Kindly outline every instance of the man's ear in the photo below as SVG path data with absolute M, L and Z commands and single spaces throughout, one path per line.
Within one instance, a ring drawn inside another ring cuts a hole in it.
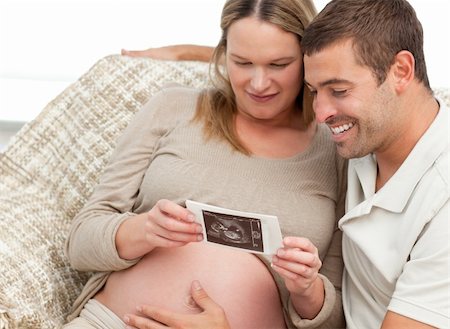
M 402 93 L 409 85 L 413 81 L 415 77 L 415 60 L 413 55 L 410 51 L 403 50 L 396 54 L 394 63 L 391 68 L 393 76 L 396 92 Z

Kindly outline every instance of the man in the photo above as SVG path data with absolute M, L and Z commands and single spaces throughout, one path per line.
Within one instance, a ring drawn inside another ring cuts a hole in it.
M 340 227 L 343 231 L 343 252 L 346 270 L 343 281 L 343 302 L 348 328 L 366 329 L 375 328 L 450 328 L 450 291 L 449 176 L 449 109 L 435 98 L 429 85 L 423 51 L 423 31 L 413 9 L 406 0 L 332 0 L 306 29 L 302 44 L 304 54 L 305 80 L 315 97 L 314 104 L 317 120 L 328 125 L 341 155 L 350 159 L 348 180 L 347 213 L 340 221 Z M 196 317 L 179 315 L 149 307 L 144 313 L 169 325 L 182 328 L 201 328 L 205 324 L 215 328 L 228 328 L 224 313 L 197 284 L 192 292 L 193 298 L 205 311 Z
M 307 28 L 301 44 L 304 52 L 305 81 L 314 95 L 314 107 L 317 120 L 328 125 L 340 154 L 350 159 L 349 168 L 346 214 L 338 223 L 343 231 L 343 253 L 346 270 L 343 281 L 343 301 L 348 328 L 448 328 L 450 307 L 449 241 L 449 109 L 434 98 L 428 81 L 423 51 L 423 37 L 422 28 L 412 7 L 404 0 L 334 0 L 329 3 Z

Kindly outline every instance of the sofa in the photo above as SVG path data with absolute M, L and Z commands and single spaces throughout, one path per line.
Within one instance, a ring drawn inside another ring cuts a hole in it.
M 101 59 L 87 72 L 49 103 L 35 119 L 25 125 L 12 139 L 0 157 L 0 329 L 23 328 L 61 328 L 74 300 L 79 293 L 90 274 L 76 271 L 71 268 L 63 250 L 71 220 L 83 205 L 91 193 L 114 147 L 116 139 L 127 125 L 135 112 L 157 91 L 167 83 L 174 82 L 195 87 L 209 86 L 208 64 L 199 62 L 178 62 L 126 57 L 118 55 L 112 55 Z M 438 88 L 435 92 L 449 104 L 449 89 Z

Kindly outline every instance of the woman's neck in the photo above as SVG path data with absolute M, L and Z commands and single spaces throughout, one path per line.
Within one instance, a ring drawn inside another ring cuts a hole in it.
M 287 158 L 299 154 L 307 149 L 314 137 L 317 126 L 314 122 L 305 128 L 303 121 L 301 117 L 301 112 L 299 115 L 289 122 L 281 122 L 277 124 L 261 120 L 252 120 L 241 115 L 237 115 L 235 121 L 237 134 L 244 146 L 255 156 L 269 158 Z

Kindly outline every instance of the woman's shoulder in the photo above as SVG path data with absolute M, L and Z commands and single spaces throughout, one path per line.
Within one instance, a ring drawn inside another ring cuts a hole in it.
M 336 148 L 331 136 L 331 131 L 326 124 L 320 123 L 318 124 L 317 125 L 317 131 L 316 136 L 318 143 L 322 149 L 323 148 L 325 147 L 329 150 L 335 150 Z
M 175 115 L 181 115 L 184 113 L 189 116 L 193 114 L 195 110 L 198 97 L 202 89 L 199 89 L 172 83 L 163 86 L 160 90 L 153 94 L 147 102 L 143 106 L 141 110 L 145 116 L 158 117 L 170 115 L 172 117 Z
M 157 93 L 156 92 L 152 98 L 163 98 L 165 102 L 170 102 L 191 101 L 195 101 L 200 93 L 201 89 L 196 88 L 179 84 L 180 83 L 168 83 L 164 85 Z

